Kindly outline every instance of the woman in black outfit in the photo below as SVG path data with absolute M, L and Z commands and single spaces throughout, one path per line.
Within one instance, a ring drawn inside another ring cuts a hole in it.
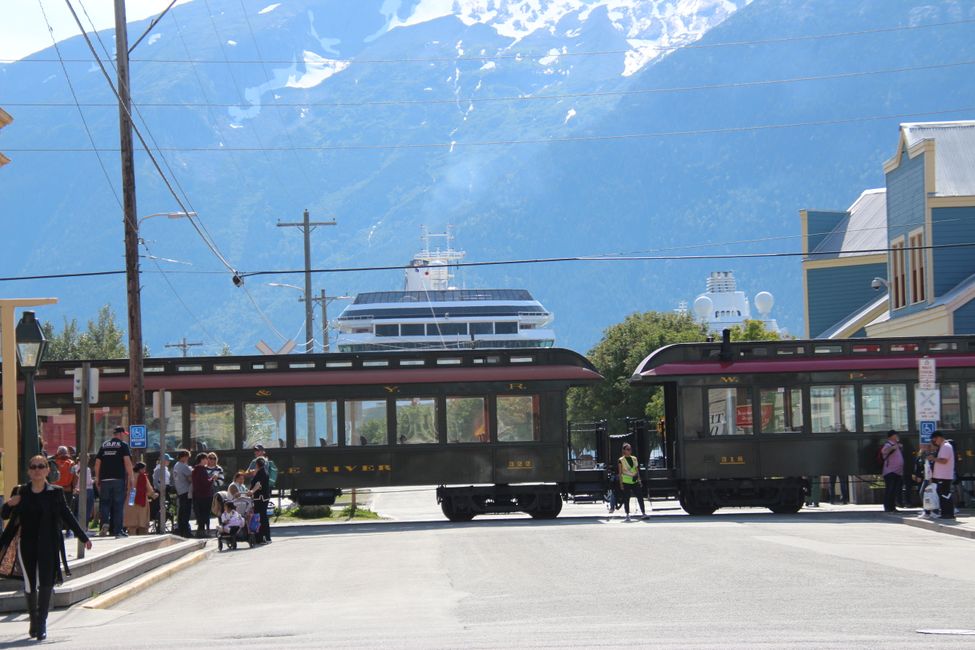
M 270 481 L 266 466 L 267 462 L 264 457 L 256 457 L 256 471 L 250 485 L 255 507 L 259 515 L 261 524 L 257 539 L 258 543 L 271 543 L 268 513 L 268 503 L 270 499 Z
M 72 530 L 89 550 L 92 546 L 90 540 L 68 507 L 62 489 L 47 483 L 49 465 L 45 456 L 37 455 L 30 459 L 28 467 L 29 482 L 14 488 L 13 494 L 0 510 L 0 518 L 16 517 L 0 536 L 0 547 L 8 544 L 20 529 L 18 552 L 28 610 L 30 614 L 30 636 L 39 640 L 46 639 L 46 624 L 53 587 L 63 581 L 60 561 L 64 556 L 64 542 L 61 530 L 65 526 Z

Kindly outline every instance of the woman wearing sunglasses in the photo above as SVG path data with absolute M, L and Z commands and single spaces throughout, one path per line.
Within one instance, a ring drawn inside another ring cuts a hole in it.
M 90 540 L 69 509 L 61 488 L 46 483 L 49 470 L 48 461 L 42 454 L 30 458 L 28 468 L 29 482 L 14 488 L 13 494 L 0 509 L 0 517 L 12 520 L 0 536 L 0 547 L 7 547 L 19 532 L 18 560 L 24 581 L 24 588 L 30 619 L 30 636 L 39 640 L 46 639 L 46 624 L 53 587 L 63 581 L 60 561 L 63 556 L 64 541 L 61 533 L 63 526 L 71 529 L 89 550 L 92 546 Z

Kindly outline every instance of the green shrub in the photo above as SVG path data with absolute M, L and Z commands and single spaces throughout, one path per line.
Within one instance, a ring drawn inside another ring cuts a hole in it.
M 300 506 L 291 513 L 294 517 L 302 519 L 314 519 L 327 518 L 331 517 L 332 511 L 330 507 L 326 505 L 307 505 L 305 506 Z

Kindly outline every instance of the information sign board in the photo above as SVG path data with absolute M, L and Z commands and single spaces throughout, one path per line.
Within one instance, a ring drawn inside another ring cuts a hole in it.
M 920 421 L 920 444 L 930 444 L 932 436 L 936 428 L 936 421 Z
M 147 429 L 146 425 L 141 424 L 129 425 L 129 446 L 133 449 L 145 449 L 147 446 Z
M 936 422 L 941 419 L 940 408 L 941 404 L 940 393 L 939 389 L 919 389 L 915 391 L 916 419 L 921 422 L 928 421 Z
M 919 372 L 919 388 L 926 390 L 933 390 L 936 386 L 936 360 L 933 358 L 922 358 L 918 360 Z

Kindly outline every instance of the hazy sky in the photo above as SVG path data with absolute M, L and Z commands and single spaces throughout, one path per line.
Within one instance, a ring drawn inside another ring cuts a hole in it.
M 64 0 L 0 0 L 0 60 L 18 59 L 51 46 L 52 42 L 40 7 L 43 6 L 58 41 L 81 34 Z M 114 0 L 70 0 L 87 29 L 88 25 L 82 6 L 86 9 L 97 30 L 114 27 Z M 157 14 L 165 8 L 171 0 L 125 0 L 127 21 L 140 20 Z M 184 4 L 192 0 L 179 0 L 176 4 Z M 130 32 L 130 40 L 139 36 Z

